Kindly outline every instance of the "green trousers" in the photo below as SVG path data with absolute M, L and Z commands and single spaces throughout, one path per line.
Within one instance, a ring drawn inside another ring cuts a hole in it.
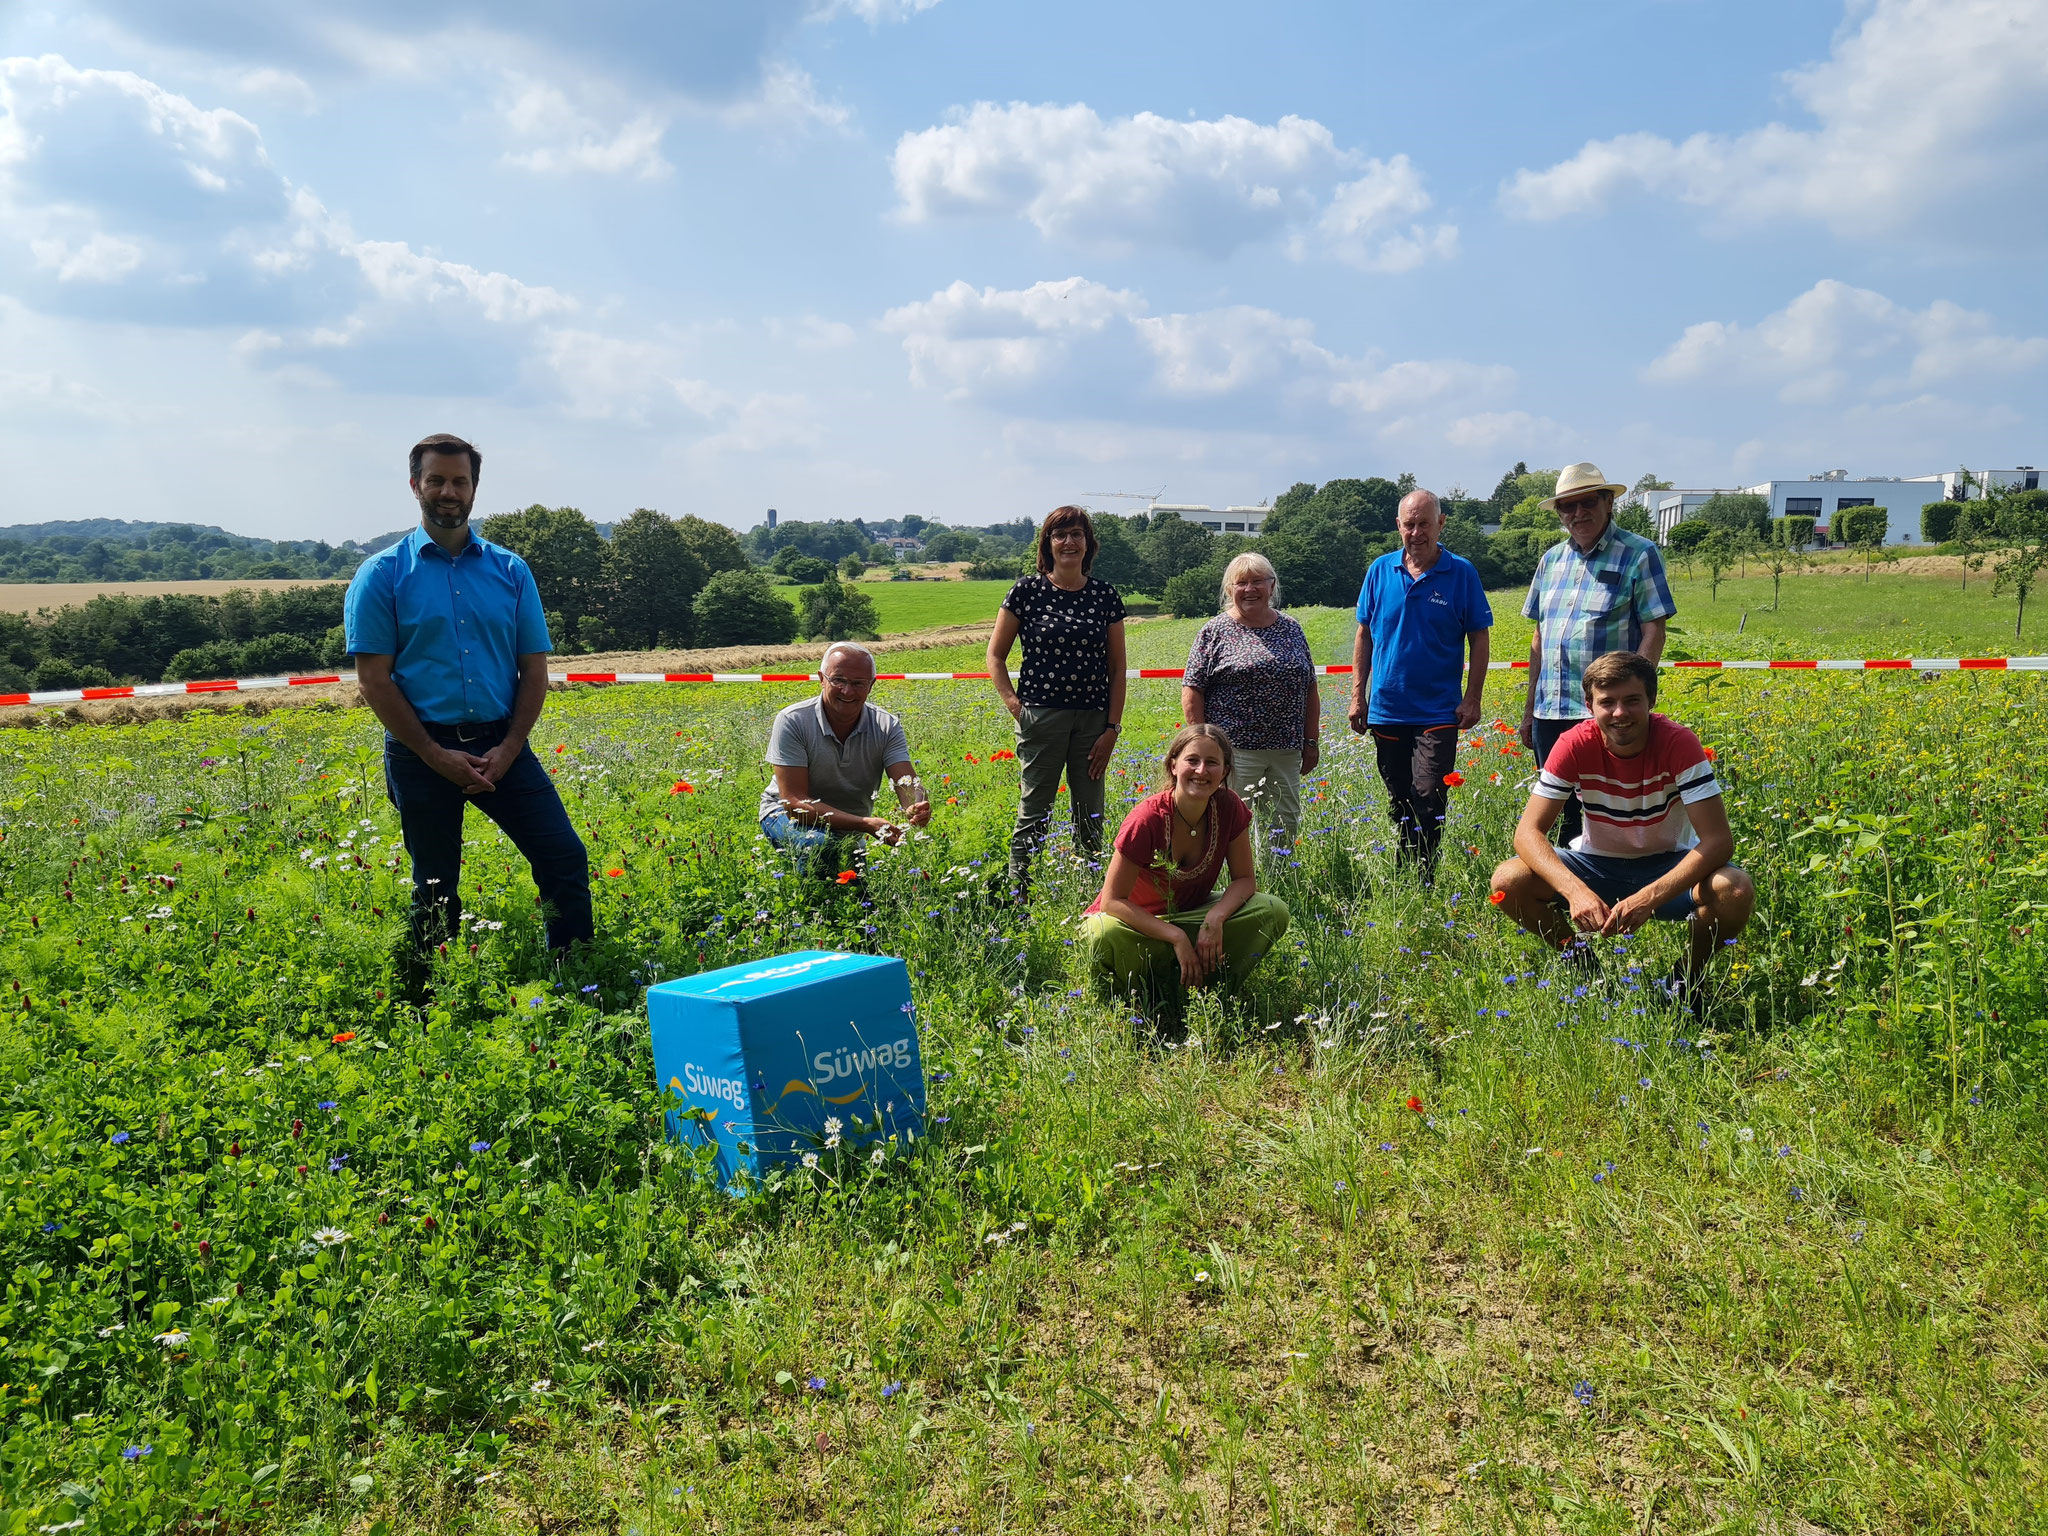
M 1092 972 L 1097 982 L 1119 991 L 1141 990 L 1156 995 L 1172 995 L 1181 988 L 1180 966 L 1171 943 L 1145 935 L 1113 916 L 1097 912 L 1082 919 L 1079 936 L 1089 949 Z M 1233 986 L 1240 983 L 1290 927 L 1290 910 L 1278 896 L 1260 890 L 1222 924 L 1225 957 L 1221 979 Z M 1163 920 L 1195 937 L 1212 904 L 1201 908 L 1165 915 Z

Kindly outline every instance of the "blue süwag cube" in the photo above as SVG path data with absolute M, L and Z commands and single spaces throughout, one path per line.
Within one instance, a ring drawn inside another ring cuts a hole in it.
M 800 1162 L 806 1153 L 850 1159 L 903 1150 L 924 1133 L 925 1081 L 905 965 L 897 958 L 813 950 L 798 952 L 661 983 L 646 993 L 657 1086 L 684 1101 L 667 1114 L 669 1136 L 688 1147 L 715 1146 L 718 1177 L 729 1187 L 743 1187 L 770 1167 Z

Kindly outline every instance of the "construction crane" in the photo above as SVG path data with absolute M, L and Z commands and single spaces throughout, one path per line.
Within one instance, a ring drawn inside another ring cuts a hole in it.
M 1162 497 L 1166 488 L 1163 483 L 1159 490 L 1152 492 L 1094 492 L 1082 493 L 1083 499 L 1122 499 L 1147 502 L 1148 508 Z

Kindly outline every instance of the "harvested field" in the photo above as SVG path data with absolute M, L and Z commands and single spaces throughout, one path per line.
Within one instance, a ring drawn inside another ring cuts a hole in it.
M 238 580 L 149 581 L 94 583 L 0 583 L 0 612 L 31 614 L 43 609 L 82 606 L 96 596 L 157 597 L 179 594 L 219 596 L 233 590 L 265 591 L 340 584 L 319 579 L 244 579 Z

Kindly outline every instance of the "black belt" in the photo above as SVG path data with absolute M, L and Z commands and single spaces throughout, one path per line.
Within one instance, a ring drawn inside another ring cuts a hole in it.
M 451 733 L 459 743 L 479 739 L 489 733 L 506 731 L 509 721 L 501 719 L 487 722 L 466 722 L 448 723 L 422 722 L 423 727 L 430 733 Z

